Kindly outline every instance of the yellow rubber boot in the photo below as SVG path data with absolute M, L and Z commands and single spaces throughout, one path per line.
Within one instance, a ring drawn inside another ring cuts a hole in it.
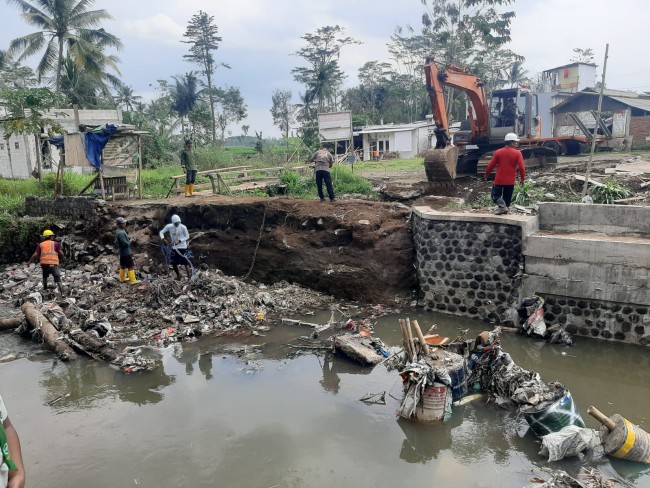
M 187 185 L 186 183 L 185 188 L 185 197 L 187 197 L 191 196 L 190 191 L 191 191 L 190 189 L 191 185 Z
M 139 281 L 137 281 L 135 273 L 135 270 L 129 270 L 128 273 L 128 277 L 130 284 L 135 285 L 135 284 L 139 284 Z
M 127 270 L 122 268 L 120 268 L 120 281 L 121 283 L 125 283 L 127 280 Z
M 194 189 L 195 185 L 194 184 L 190 184 L 189 187 L 189 194 L 192 198 L 194 195 Z

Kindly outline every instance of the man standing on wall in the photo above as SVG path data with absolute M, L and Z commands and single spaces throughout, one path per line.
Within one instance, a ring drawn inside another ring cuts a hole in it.
M 330 152 L 323 146 L 317 151 L 316 151 L 309 161 L 311 162 L 315 162 L 315 175 L 318 194 L 321 202 L 325 202 L 322 185 L 324 180 L 326 186 L 328 195 L 330 202 L 334 202 L 335 198 L 330 171 L 333 165 L 333 158 Z
M 185 140 L 185 147 L 181 153 L 181 164 L 186 175 L 185 196 L 188 197 L 192 197 L 197 173 L 197 168 L 194 157 L 192 140 Z
M 22 457 L 20 442 L 18 435 L 10 420 L 1 396 L 0 397 L 0 488 L 24 488 L 25 484 L 25 472 Z
M 171 219 L 171 223 L 166 225 L 159 233 L 161 240 L 166 243 L 165 234 L 169 233 L 170 245 L 172 246 L 171 253 L 171 263 L 176 274 L 177 280 L 181 280 L 181 274 L 179 268 L 180 264 L 185 267 L 188 279 L 192 278 L 192 271 L 191 264 L 186 256 L 188 252 L 188 242 L 190 237 L 187 227 L 181 223 L 181 218 L 177 215 L 173 215 Z
M 38 258 L 42 269 L 42 274 L 43 290 L 48 290 L 47 284 L 48 278 L 51 274 L 59 291 L 63 295 L 63 288 L 59 270 L 60 261 L 64 260 L 64 255 L 61 247 L 59 243 L 54 241 L 54 233 L 50 230 L 45 230 L 42 235 L 43 241 L 38 246 L 36 250 L 27 263 L 29 265 Z
M 519 140 L 518 136 L 513 133 L 508 133 L 505 137 L 505 147 L 500 149 L 495 152 L 494 156 L 486 169 L 485 176 L 486 181 L 496 166 L 496 174 L 493 185 L 492 192 L 492 199 L 494 203 L 499 205 L 494 214 L 507 214 L 511 203 L 518 170 L 521 184 L 524 184 L 526 174 L 524 162 L 522 154 L 517 148 Z
M 120 282 L 123 283 L 128 280 L 132 285 L 138 284 L 135 273 L 135 263 L 132 255 L 131 244 L 136 242 L 135 238 L 131 239 L 126 231 L 127 220 L 122 217 L 118 217 L 116 220 L 117 229 L 115 234 L 116 238 L 116 243 L 119 253 L 120 277 Z

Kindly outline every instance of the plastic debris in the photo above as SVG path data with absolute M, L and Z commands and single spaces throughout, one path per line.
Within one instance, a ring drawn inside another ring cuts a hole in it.
M 542 437 L 542 448 L 539 454 L 548 457 L 548 462 L 558 461 L 566 457 L 577 456 L 585 450 L 593 450 L 599 446 L 601 442 L 600 435 L 596 430 L 587 428 L 581 428 L 574 425 L 570 425 L 557 432 L 546 435 Z

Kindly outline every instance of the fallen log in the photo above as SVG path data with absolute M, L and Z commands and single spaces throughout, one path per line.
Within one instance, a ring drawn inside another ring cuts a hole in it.
M 114 362 L 118 354 L 114 349 L 87 333 L 79 329 L 70 332 L 73 342 L 73 347 L 79 351 L 97 360 L 109 363 Z
M 9 330 L 17 328 L 23 323 L 24 319 L 25 318 L 19 317 L 13 317 L 15 318 L 1 319 L 0 320 L 0 331 L 5 330 Z
M 78 358 L 77 354 L 74 351 L 67 343 L 60 339 L 60 333 L 45 316 L 39 311 L 33 303 L 25 302 L 21 308 L 30 326 L 41 333 L 44 342 L 49 349 L 56 353 L 58 357 L 64 361 L 74 360 Z

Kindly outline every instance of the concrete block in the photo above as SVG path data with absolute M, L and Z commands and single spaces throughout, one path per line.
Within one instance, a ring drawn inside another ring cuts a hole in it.
M 608 236 L 593 234 L 575 234 L 569 235 L 540 233 L 527 238 L 525 242 L 524 254 L 528 256 L 597 264 L 614 264 L 637 267 L 650 268 L 650 238 L 618 236 Z
M 415 206 L 412 211 L 419 217 L 426 220 L 481 223 L 486 223 L 488 230 L 495 224 L 518 226 L 522 229 L 522 235 L 525 236 L 533 234 L 539 229 L 538 224 L 538 217 L 532 216 L 515 214 L 507 215 L 481 214 L 458 212 L 441 212 L 425 206 Z
M 584 204 L 547 202 L 539 204 L 539 229 L 557 232 L 593 232 L 611 235 L 629 235 L 650 236 L 650 207 L 644 206 L 622 205 L 589 205 Z
M 587 263 L 526 256 L 525 269 L 526 274 L 568 280 L 614 284 L 650 289 L 650 269 L 636 266 L 628 266 L 616 264 L 601 264 L 597 266 Z

